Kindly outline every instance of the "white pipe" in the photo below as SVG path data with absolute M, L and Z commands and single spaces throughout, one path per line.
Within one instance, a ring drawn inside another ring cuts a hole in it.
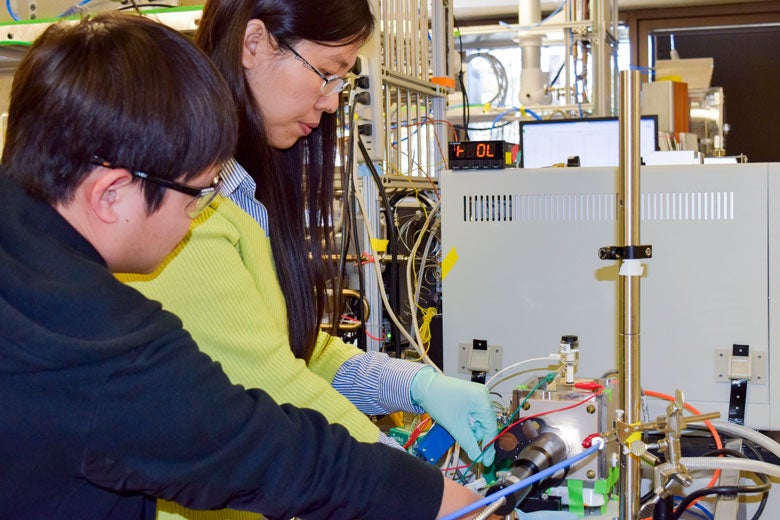
M 520 105 L 549 103 L 550 97 L 547 91 L 547 74 L 541 70 L 541 49 L 542 37 L 537 35 L 519 37 L 522 56 L 521 65 L 520 88 L 518 96 Z M 541 21 L 541 0 L 518 0 L 518 22 L 521 27 L 530 27 L 538 25 Z
M 542 39 L 540 35 L 534 36 L 525 36 L 521 38 L 520 45 L 522 49 L 522 69 L 538 69 L 540 66 L 540 50 Z M 520 27 L 532 27 L 538 25 L 541 20 L 541 9 L 540 0 L 520 0 L 518 7 L 518 23 Z
M 488 389 L 492 389 L 494 386 L 493 382 L 500 376 L 509 371 L 517 368 L 524 364 L 539 361 L 554 361 L 559 360 L 560 356 L 557 354 L 551 354 L 546 357 L 542 357 L 527 359 L 510 365 L 500 370 L 488 379 L 485 385 Z M 543 366 L 533 370 L 545 370 L 547 366 Z
M 732 423 L 717 421 L 712 421 L 712 425 L 716 430 L 736 437 L 740 437 L 747 440 L 752 441 L 773 453 L 776 457 L 780 458 L 780 444 L 769 437 L 757 431 L 750 428 Z
M 720 457 L 683 457 L 679 459 L 681 464 L 689 470 L 729 470 L 744 471 L 764 474 L 775 477 L 780 477 L 780 466 L 761 461 L 749 459 Z

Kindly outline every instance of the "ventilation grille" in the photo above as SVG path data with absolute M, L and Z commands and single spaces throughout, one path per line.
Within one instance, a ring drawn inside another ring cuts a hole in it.
M 677 192 L 675 193 L 644 193 L 641 198 L 643 220 L 669 221 L 722 220 L 735 220 L 735 197 L 734 192 Z
M 498 221 L 512 221 L 515 217 L 515 201 L 516 196 L 504 194 L 505 195 L 480 195 L 464 196 L 463 200 L 464 220 L 468 222 L 487 221 L 491 222 Z
M 491 222 L 534 221 L 556 222 L 575 221 L 613 221 L 617 219 L 616 206 L 617 195 L 613 193 L 598 193 L 590 194 L 568 193 L 566 194 L 520 194 L 464 195 L 463 200 L 463 217 L 465 222 Z M 733 220 L 735 216 L 734 192 L 671 192 L 669 193 L 642 193 L 640 199 L 642 220 L 665 221 L 721 220 Z

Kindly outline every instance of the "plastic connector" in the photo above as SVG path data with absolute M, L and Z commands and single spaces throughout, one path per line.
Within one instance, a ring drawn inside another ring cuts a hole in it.
M 368 90 L 370 85 L 370 81 L 368 77 L 366 76 L 360 76 L 355 79 L 354 84 L 356 88 L 361 89 Z
M 358 58 L 353 66 L 350 70 L 349 72 L 357 76 L 360 76 L 362 72 L 362 63 L 360 59 Z
M 594 391 L 599 391 L 603 389 L 603 385 L 600 384 L 594 381 L 584 381 L 582 382 L 576 382 L 574 385 L 575 388 L 580 389 Z
M 413 449 L 414 454 L 418 457 L 434 465 L 455 443 L 454 439 L 440 424 L 435 424 L 416 444 Z
M 464 487 L 474 492 L 478 492 L 486 487 L 487 487 L 487 481 L 483 476 L 477 479 L 468 483 L 464 484 Z
M 371 101 L 371 97 L 369 92 L 361 92 L 356 94 L 355 98 L 355 102 L 365 105 L 370 105 Z
M 602 439 L 601 433 L 594 433 L 589 435 L 583 440 L 581 444 L 583 448 L 587 449 L 591 447 L 596 440 L 597 439 L 601 439 L 603 443 L 603 437 Z

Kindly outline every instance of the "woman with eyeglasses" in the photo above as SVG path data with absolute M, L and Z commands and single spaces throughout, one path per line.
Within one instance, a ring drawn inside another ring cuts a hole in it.
M 345 76 L 354 64 L 359 50 L 375 28 L 369 0 L 208 0 L 194 42 L 214 60 L 232 90 L 239 118 L 239 142 L 233 159 L 223 166 L 221 193 L 231 200 L 218 199 L 195 223 L 189 241 L 169 258 L 163 269 L 148 278 L 124 278 L 129 283 L 180 316 L 202 350 L 218 361 L 236 384 L 265 389 L 275 400 L 320 410 L 330 421 L 343 424 L 358 441 L 393 443 L 364 414 L 385 414 L 397 411 L 427 412 L 456 439 L 470 458 L 491 465 L 494 453 L 489 443 L 496 435 L 496 419 L 485 386 L 442 375 L 422 364 L 393 359 L 384 354 L 364 352 L 319 330 L 325 312 L 328 281 L 334 277 L 331 264 L 321 260 L 331 254 L 333 186 L 337 156 L 336 117 Z M 172 503 L 160 502 L 158 515 L 175 514 L 190 518 L 197 514 Z M 292 450 L 317 448 L 290 446 Z

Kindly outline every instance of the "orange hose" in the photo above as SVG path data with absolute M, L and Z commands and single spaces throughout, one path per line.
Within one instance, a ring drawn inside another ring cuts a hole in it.
M 644 395 L 661 399 L 673 402 L 675 398 L 669 395 L 649 390 L 643 390 Z M 714 439 L 718 449 L 722 449 L 723 445 L 720 437 L 710 421 L 704 421 L 705 424 L 709 429 Z M 714 486 L 717 482 L 721 474 L 721 470 L 715 470 L 712 477 L 707 486 L 710 487 Z M 698 415 L 702 413 L 691 405 L 687 403 L 684 403 L 684 407 L 692 413 Z M 697 503 L 699 499 L 692 502 L 688 507 L 690 507 Z M 649 516 L 648 518 L 641 520 L 650 520 Z

